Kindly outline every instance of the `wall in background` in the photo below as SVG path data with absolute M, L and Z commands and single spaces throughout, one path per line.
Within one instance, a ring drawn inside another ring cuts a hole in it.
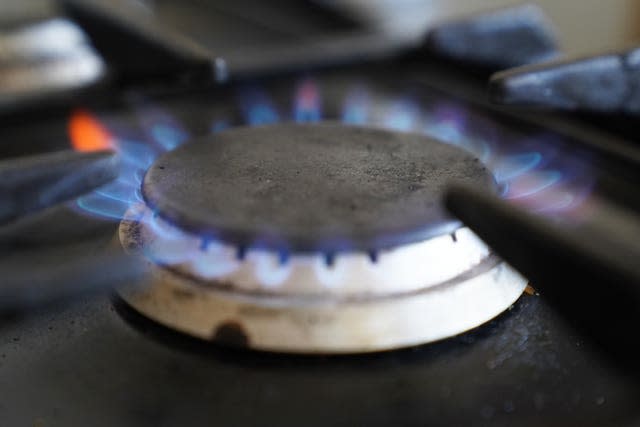
M 586 53 L 618 48 L 627 44 L 640 41 L 640 0 L 538 0 L 537 2 L 552 19 L 558 30 L 558 34 L 565 48 L 573 53 Z M 499 4 L 506 2 L 497 0 L 486 0 L 486 2 Z
M 557 28 L 559 37 L 566 51 L 570 54 L 583 54 L 621 47 L 633 42 L 640 42 L 640 1 L 636 0 L 539 0 L 532 2 L 539 4 L 549 16 Z M 517 0 L 318 0 L 343 8 L 388 31 L 399 33 L 413 33 L 421 31 L 427 26 L 443 19 L 493 8 L 522 3 Z

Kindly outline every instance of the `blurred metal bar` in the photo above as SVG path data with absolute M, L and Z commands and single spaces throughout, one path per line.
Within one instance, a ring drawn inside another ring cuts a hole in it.
M 508 70 L 495 74 L 490 81 L 490 95 L 494 102 L 511 106 L 540 107 L 558 110 L 575 111 L 588 111 L 604 113 L 617 113 L 640 114 L 640 47 L 624 52 L 553 62 Z
M 56 18 L 32 23 L 0 32 L 0 111 L 14 111 L 30 106 L 38 107 L 52 102 L 59 98 L 70 98 L 85 90 L 99 85 L 105 77 L 106 70 L 102 60 L 93 49 L 81 29 L 75 24 L 66 19 Z
M 585 219 L 572 224 L 555 223 L 522 211 L 491 195 L 467 187 L 453 187 L 448 190 L 445 199 L 446 207 L 476 233 L 504 259 L 531 280 L 533 286 L 575 327 L 597 342 L 606 353 L 625 368 L 640 372 L 637 365 L 640 349 L 635 343 L 635 330 L 640 322 L 637 314 L 640 307 L 640 223 L 637 218 L 600 202 L 587 213 Z
M 69 243 L 79 242 L 90 238 L 96 241 L 102 241 L 112 238 L 117 229 L 117 223 L 109 220 L 100 220 L 76 210 L 64 203 L 18 219 L 8 224 L 0 225 L 0 257 L 3 252 L 9 252 L 19 249 L 43 249 L 47 247 L 58 246 Z
M 95 244 L 81 243 L 82 244 L 67 245 L 35 251 L 19 251 L 0 257 L 0 270 L 2 274 L 0 281 L 0 312 L 12 312 L 79 297 L 94 293 L 102 293 L 110 290 L 119 285 L 139 283 L 144 275 L 146 264 L 137 258 L 127 254 L 118 249 L 96 249 Z
M 554 33 L 542 10 L 531 4 L 520 6 L 501 9 L 438 25 L 427 33 L 425 46 L 429 51 L 461 63 L 471 64 L 494 69 L 500 69 L 538 62 L 550 59 L 559 55 Z
M 8 64 L 18 62 L 33 62 L 50 58 L 54 58 L 74 52 L 78 47 L 88 47 L 88 40 L 84 34 L 74 23 L 62 18 L 56 18 L 33 23 L 0 33 L 0 64 Z
M 199 44 L 145 16 L 131 15 L 132 10 L 123 1 L 90 1 L 64 0 L 62 4 L 66 13 L 80 25 L 89 36 L 94 45 L 120 77 L 125 80 L 141 80 L 154 78 L 179 77 L 202 81 L 222 81 L 226 79 L 226 69 L 224 61 Z
M 15 62 L 7 64 L 0 64 L 0 104 L 9 105 L 25 98 L 41 98 L 45 96 L 88 86 L 98 81 L 103 73 L 103 63 L 90 49 L 79 47 L 72 52 L 35 63 L 29 62 Z
M 79 153 L 72 151 L 64 151 L 55 153 L 14 159 L 0 162 L 0 224 L 8 222 L 22 215 L 34 212 L 81 195 L 116 178 L 119 172 L 119 162 L 115 154 L 108 152 Z
M 351 65 L 359 63 L 393 59 L 417 48 L 418 44 L 413 40 L 386 37 L 384 34 L 369 33 L 365 34 L 358 33 L 353 35 L 343 36 L 328 36 L 304 41 L 298 44 L 280 46 L 268 48 L 246 48 L 226 57 L 229 73 L 232 78 L 248 78 L 283 72 L 287 72 L 321 68 L 339 65 Z

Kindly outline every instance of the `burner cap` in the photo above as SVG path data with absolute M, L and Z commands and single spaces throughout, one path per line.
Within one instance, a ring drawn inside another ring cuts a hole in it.
M 460 224 L 445 213 L 441 205 L 441 193 L 449 181 L 494 187 L 494 181 L 490 173 L 477 159 L 458 148 L 441 143 L 422 135 L 335 124 L 279 124 L 271 126 L 235 128 L 180 147 L 158 158 L 146 174 L 143 186 L 145 201 L 162 217 L 185 230 L 242 247 L 257 247 L 298 252 L 315 251 L 335 252 L 355 250 L 370 251 L 419 241 L 456 230 Z

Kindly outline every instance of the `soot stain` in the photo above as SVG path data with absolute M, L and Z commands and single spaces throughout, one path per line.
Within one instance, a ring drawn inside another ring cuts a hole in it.
M 217 327 L 213 335 L 213 340 L 216 342 L 234 347 L 245 348 L 249 346 L 249 337 L 241 324 L 236 321 L 228 321 L 223 323 Z

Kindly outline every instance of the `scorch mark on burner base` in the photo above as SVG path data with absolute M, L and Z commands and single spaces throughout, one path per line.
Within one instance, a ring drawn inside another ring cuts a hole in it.
M 216 342 L 234 347 L 242 348 L 249 347 L 249 338 L 245 330 L 239 322 L 233 320 L 224 322 L 217 327 L 213 335 L 212 340 Z

